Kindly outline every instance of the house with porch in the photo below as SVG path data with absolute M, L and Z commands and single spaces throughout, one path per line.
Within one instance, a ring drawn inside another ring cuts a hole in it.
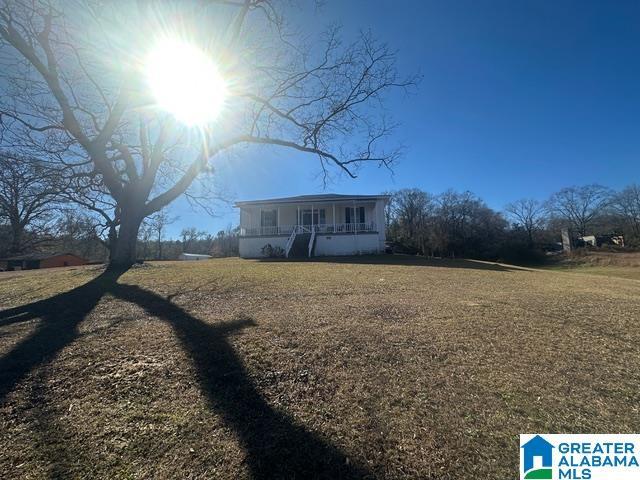
M 282 248 L 286 257 L 304 257 L 370 254 L 384 252 L 385 236 L 384 208 L 390 197 L 386 195 L 354 195 L 322 194 L 237 202 L 236 207 L 240 209 L 240 226 L 239 255 L 244 258 L 258 258 L 264 256 L 262 249 L 267 245 Z

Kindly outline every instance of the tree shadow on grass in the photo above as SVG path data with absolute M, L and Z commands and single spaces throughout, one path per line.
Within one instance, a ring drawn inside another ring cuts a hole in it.
M 34 331 L 0 359 L 0 404 L 4 401 L 7 395 L 28 375 L 39 366 L 46 364 L 56 357 L 63 348 L 79 337 L 78 326 L 117 280 L 123 272 L 113 271 L 106 271 L 83 285 L 67 292 L 23 306 L 0 311 L 0 327 L 15 323 L 24 322 L 35 319 L 40 319 Z
M 502 272 L 517 271 L 527 271 L 527 269 L 493 262 L 466 259 L 428 258 L 414 255 L 396 254 L 388 254 L 384 255 L 365 255 L 322 257 L 281 259 L 261 258 L 256 260 L 263 262 L 292 262 L 296 263 L 301 262 L 349 264 L 383 265 L 406 266 L 438 267 L 498 271 Z
M 106 272 L 80 287 L 46 300 L 0 312 L 0 322 L 23 321 L 41 318 L 35 331 L 0 359 L 0 404 L 30 372 L 54 359 L 63 348 L 79 337 L 78 326 L 105 294 L 109 293 L 120 300 L 136 304 L 150 315 L 170 324 L 185 349 L 189 353 L 198 373 L 198 381 L 211 409 L 222 417 L 236 433 L 246 453 L 246 462 L 254 479 L 300 478 L 333 479 L 370 477 L 371 473 L 353 463 L 337 448 L 293 421 L 289 416 L 272 408 L 262 397 L 247 373 L 242 362 L 227 339 L 227 335 L 256 323 L 250 318 L 218 325 L 207 324 L 161 296 L 137 286 L 116 283 L 121 273 Z M 51 473 L 65 471 L 67 466 L 61 465 Z
M 156 294 L 137 286 L 118 284 L 111 293 L 119 299 L 137 304 L 149 314 L 169 323 L 197 368 L 201 388 L 207 399 L 212 410 L 221 415 L 225 421 L 236 433 L 247 454 L 247 462 L 253 479 L 365 478 L 371 475 L 365 469 L 352 464 L 342 452 L 313 433 L 294 423 L 286 414 L 274 410 L 262 397 L 249 377 L 240 359 L 226 338 L 230 334 L 243 328 L 255 325 L 255 321 L 249 318 L 229 322 L 219 325 L 210 325 L 189 314 L 185 310 Z
M 37 455 L 44 463 L 46 470 L 46 478 L 54 480 L 74 477 L 70 467 L 78 462 L 81 456 L 79 450 L 73 442 L 68 441 L 65 435 L 65 422 L 60 422 L 60 415 L 54 410 L 54 406 L 49 402 L 47 388 L 48 372 L 40 371 L 32 381 L 27 401 L 29 406 L 25 413 L 25 418 L 29 423 L 31 430 L 39 437 Z

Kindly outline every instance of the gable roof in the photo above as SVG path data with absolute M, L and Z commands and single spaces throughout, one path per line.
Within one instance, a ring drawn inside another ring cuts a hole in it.
M 390 195 L 356 195 L 334 194 L 320 194 L 316 195 L 304 195 L 288 197 L 276 198 L 259 200 L 243 201 L 236 202 L 235 206 L 240 207 L 250 205 L 284 203 L 307 203 L 320 202 L 343 201 L 352 201 L 375 200 L 381 199 L 386 200 L 390 198 Z
M 545 439 L 539 435 L 536 435 L 527 442 L 520 447 L 526 450 L 529 449 L 551 449 L 555 448 L 552 444 Z

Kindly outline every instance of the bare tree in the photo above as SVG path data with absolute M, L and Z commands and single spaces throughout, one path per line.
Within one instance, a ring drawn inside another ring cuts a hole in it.
M 167 6 L 154 2 L 57 2 L 53 0 L 14 0 L 0 5 L 0 78 L 7 86 L 7 94 L 0 99 L 0 124 L 3 141 L 45 153 L 65 166 L 83 189 L 82 201 L 99 209 L 108 233 L 112 266 L 127 267 L 135 260 L 136 243 L 141 221 L 185 193 L 205 204 L 196 192 L 206 190 L 211 158 L 244 144 L 271 145 L 315 155 L 325 176 L 332 166 L 354 178 L 364 161 L 390 166 L 400 151 L 383 147 L 394 126 L 384 115 L 381 100 L 390 88 L 414 86 L 416 77 L 398 78 L 395 65 L 395 53 L 365 33 L 356 43 L 342 44 L 337 29 L 329 29 L 319 41 L 305 42 L 288 31 L 283 17 L 270 0 L 187 2 Z M 225 115 L 201 129 L 189 129 L 160 111 L 143 80 L 140 61 L 156 36 L 179 35 L 187 29 L 189 38 L 215 59 L 230 86 Z M 92 185 L 89 202 L 85 196 L 87 185 Z M 199 179 L 201 188 L 191 188 Z
M 229 224 L 226 230 L 220 230 L 212 242 L 210 250 L 207 253 L 217 257 L 236 256 L 238 255 L 239 227 L 232 228 Z
M 632 184 L 625 188 L 614 196 L 612 201 L 612 205 L 616 213 L 621 216 L 624 222 L 628 225 L 631 235 L 636 239 L 640 239 L 640 185 L 636 184 Z
M 428 230 L 428 224 L 433 212 L 435 206 L 433 197 L 429 193 L 416 189 L 403 189 L 394 193 L 388 207 L 389 226 L 391 238 L 395 238 L 402 243 L 422 253 L 426 253 L 425 243 Z
M 147 223 L 150 229 L 154 234 L 157 242 L 156 257 L 158 260 L 162 260 L 162 244 L 163 236 L 167 227 L 177 221 L 178 217 L 170 216 L 166 208 L 160 210 L 147 219 Z
M 199 232 L 195 227 L 190 227 L 182 230 L 180 235 L 182 240 L 182 247 L 184 253 L 189 253 L 191 249 L 192 245 L 200 239 L 203 232 Z
M 99 228 L 94 218 L 82 210 L 69 204 L 69 206 L 63 209 L 57 219 L 53 231 L 53 237 L 51 245 L 59 251 L 70 252 L 78 254 L 86 259 L 103 261 L 105 258 L 105 245 L 99 237 L 97 231 Z
M 440 255 L 457 256 L 461 255 L 478 258 L 495 258 L 506 224 L 505 220 L 501 215 L 490 208 L 478 197 L 469 191 L 459 192 L 448 190 L 436 197 L 436 207 L 430 231 L 430 241 L 433 250 L 440 252 Z
M 507 205 L 504 210 L 514 223 L 521 226 L 525 230 L 529 247 L 533 247 L 535 232 L 541 228 L 544 221 L 545 209 L 544 205 L 539 201 L 532 199 L 521 199 Z
M 62 174 L 64 187 L 59 194 L 62 198 L 83 208 L 87 214 L 86 222 L 91 224 L 95 236 L 109 252 L 109 259 L 114 257 L 118 234 L 118 204 L 109 194 L 103 183 L 98 179 L 84 173 L 82 168 L 74 169 L 63 167 Z
M 51 171 L 43 161 L 5 151 L 0 153 L 0 219 L 4 218 L 10 226 L 11 237 L 6 254 L 19 254 L 49 239 L 49 229 L 56 210 L 59 206 L 60 199 L 58 195 L 61 187 L 56 172 Z
M 554 194 L 552 196 L 547 203 L 547 208 L 550 213 L 566 221 L 578 234 L 582 236 L 586 235 L 589 227 L 598 216 L 604 213 L 605 209 L 611 204 L 611 193 L 609 189 L 600 185 L 593 184 L 579 187 L 571 187 L 565 188 Z

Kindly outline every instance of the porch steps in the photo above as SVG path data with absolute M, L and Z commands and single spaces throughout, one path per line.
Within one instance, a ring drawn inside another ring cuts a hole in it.
M 289 254 L 289 258 L 308 258 L 308 252 L 309 242 L 311 238 L 311 233 L 298 233 L 295 238 Z

